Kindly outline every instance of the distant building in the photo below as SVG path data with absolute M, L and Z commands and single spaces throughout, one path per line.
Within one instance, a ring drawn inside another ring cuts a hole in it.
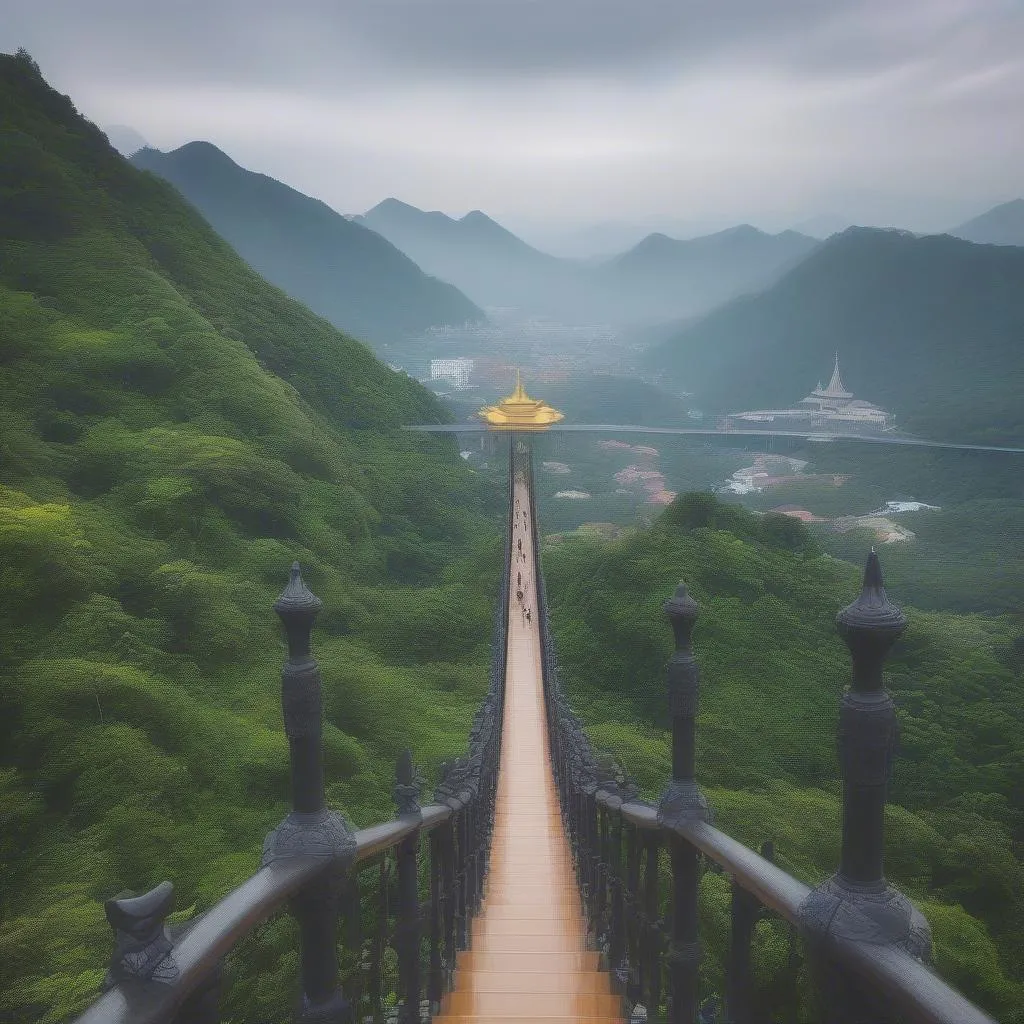
M 454 359 L 432 359 L 430 363 L 430 376 L 432 381 L 440 379 L 450 381 L 456 389 L 461 389 L 469 386 L 469 378 L 474 366 L 473 360 L 464 358 Z
M 804 431 L 824 429 L 834 431 L 862 433 L 879 433 L 891 427 L 891 416 L 884 410 L 866 401 L 854 398 L 841 379 L 837 353 L 832 376 L 826 387 L 819 382 L 815 389 L 798 403 L 797 408 L 756 410 L 731 414 L 725 418 L 725 429 L 739 429 L 765 425 L 782 430 Z
M 905 512 L 918 511 L 940 511 L 940 507 L 912 500 L 904 501 L 893 501 L 891 500 L 886 502 L 885 506 L 870 513 L 871 516 L 882 516 Z
M 499 429 L 528 430 L 542 430 L 564 419 L 564 414 L 538 399 L 531 398 L 523 388 L 520 375 L 517 370 L 516 388 L 512 394 L 501 399 L 496 405 L 483 407 L 476 415 L 492 428 Z

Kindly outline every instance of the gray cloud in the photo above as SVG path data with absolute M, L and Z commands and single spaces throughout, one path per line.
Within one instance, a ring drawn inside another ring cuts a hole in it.
M 347 211 L 362 209 L 388 194 L 457 213 L 478 205 L 500 216 L 585 220 L 659 213 L 685 219 L 748 219 L 778 226 L 830 209 L 857 219 L 903 220 L 910 227 L 939 227 L 1024 190 L 1024 5 L 1015 0 L 557 0 L 267 0 L 260 6 L 238 0 L 91 0 L 3 0 L 0 48 L 28 47 L 52 82 L 100 123 L 128 123 L 163 149 L 205 136 L 251 167 L 273 174 Z

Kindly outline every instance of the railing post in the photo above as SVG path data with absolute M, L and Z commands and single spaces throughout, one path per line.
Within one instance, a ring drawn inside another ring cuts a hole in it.
M 420 908 L 418 890 L 417 856 L 420 838 L 419 827 L 400 843 L 397 852 L 398 910 L 398 926 L 396 930 L 396 951 L 398 960 L 400 1011 L 400 1024 L 419 1024 L 420 1012 Z M 398 818 L 419 822 L 422 818 L 419 802 L 421 780 L 414 771 L 410 750 L 403 750 L 398 759 L 394 795 Z
M 858 942 L 898 946 L 923 959 L 930 952 L 930 929 L 925 919 L 907 898 L 887 883 L 884 874 L 884 809 L 895 744 L 897 719 L 894 704 L 883 684 L 883 664 L 892 646 L 906 628 L 906 617 L 886 596 L 878 556 L 872 549 L 867 562 L 860 596 L 837 614 L 837 627 L 852 656 L 852 683 L 841 700 L 838 745 L 843 786 L 842 851 L 839 871 L 810 894 L 800 909 L 801 928 L 816 964 L 830 1022 L 883 1021 L 886 1013 L 871 1004 L 871 995 L 855 991 L 836 970 L 832 953 L 845 943 Z
M 691 635 L 698 613 L 698 606 L 681 583 L 674 595 L 663 607 L 671 622 L 675 640 L 675 650 L 669 662 L 667 675 L 672 727 L 673 779 L 661 797 L 658 809 L 658 822 L 672 833 L 676 827 L 689 822 L 711 820 L 709 807 L 695 780 L 695 724 L 699 687 L 699 671 L 691 646 Z M 673 1024 L 693 1024 L 697 1012 L 700 953 L 698 930 L 699 853 L 695 847 L 675 833 L 669 839 L 673 881 L 673 920 L 671 946 L 668 953 L 671 1001 L 670 1019 Z
M 306 588 L 297 562 L 292 565 L 290 580 L 274 606 L 286 629 L 289 657 L 282 670 L 282 702 L 285 730 L 289 741 L 293 810 L 265 839 L 261 866 L 297 857 L 317 857 L 325 860 L 325 873 L 294 897 L 291 906 L 299 924 L 301 940 L 302 997 L 297 1019 L 304 1024 L 349 1024 L 352 1009 L 340 988 L 336 944 L 336 923 L 340 883 L 355 857 L 356 842 L 349 822 L 325 805 L 322 757 L 322 687 L 319 667 L 311 652 L 311 631 L 323 603 Z

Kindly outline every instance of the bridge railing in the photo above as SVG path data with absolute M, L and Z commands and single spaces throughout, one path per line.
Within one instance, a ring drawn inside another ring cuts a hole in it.
M 785 1013 L 795 1014 L 799 935 L 815 985 L 815 1019 L 832 1024 L 993 1024 L 992 1019 L 929 969 L 931 938 L 928 923 L 907 898 L 887 883 L 883 871 L 883 814 L 895 742 L 896 712 L 882 681 L 883 661 L 906 625 L 906 618 L 886 597 L 876 553 L 869 555 L 861 595 L 837 615 L 838 630 L 852 653 L 853 681 L 840 703 L 839 750 L 843 784 L 842 851 L 839 871 L 813 890 L 775 865 L 770 841 L 758 854 L 714 827 L 711 810 L 695 779 L 695 726 L 700 678 L 690 639 L 699 608 L 682 584 L 664 606 L 675 636 L 675 651 L 666 670 L 672 726 L 672 778 L 656 805 L 641 799 L 618 764 L 593 748 L 562 689 L 548 613 L 535 508 L 531 506 L 549 748 L 592 941 L 612 973 L 634 1021 L 753 1023 L 772 1019 L 765 1006 L 769 993 L 755 991 L 752 946 L 757 922 L 768 914 L 789 923 L 791 936 Z M 729 875 L 732 889 L 729 946 L 725 963 L 724 1018 L 710 999 L 700 1007 L 699 889 L 702 861 L 709 869 Z M 532 470 L 528 453 L 520 457 L 534 505 Z
M 322 604 L 304 585 L 297 562 L 275 607 L 287 634 L 289 656 L 282 672 L 282 704 L 290 751 L 293 810 L 266 838 L 259 870 L 199 917 L 181 926 L 168 926 L 175 892 L 168 880 L 143 895 L 113 898 L 104 905 L 116 941 L 102 995 L 77 1019 L 76 1024 L 215 1024 L 219 1021 L 224 959 L 275 914 L 287 908 L 298 922 L 301 979 L 295 1019 L 310 1024 L 349 1024 L 366 1021 L 417 1024 L 433 1015 L 452 984 L 457 952 L 468 947 L 471 917 L 479 910 L 490 850 L 503 718 L 512 519 L 509 513 L 487 693 L 473 720 L 466 757 L 443 764 L 432 804 L 419 805 L 421 783 L 408 750 L 399 755 L 394 791 L 396 818 L 359 830 L 325 804 L 322 756 L 321 672 L 311 650 L 312 627 Z

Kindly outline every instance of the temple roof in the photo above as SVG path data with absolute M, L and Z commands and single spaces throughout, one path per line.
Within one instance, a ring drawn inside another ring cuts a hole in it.
M 845 389 L 840 374 L 838 358 L 838 353 L 836 353 L 833 373 L 828 385 L 823 390 L 820 383 L 812 394 L 814 396 L 837 399 L 849 399 L 853 398 L 853 394 Z
M 533 430 L 543 429 L 563 419 L 565 415 L 541 400 L 532 398 L 526 393 L 522 385 L 520 373 L 517 369 L 516 387 L 512 394 L 501 399 L 496 405 L 484 407 L 476 414 L 490 426 L 501 429 L 510 429 Z

